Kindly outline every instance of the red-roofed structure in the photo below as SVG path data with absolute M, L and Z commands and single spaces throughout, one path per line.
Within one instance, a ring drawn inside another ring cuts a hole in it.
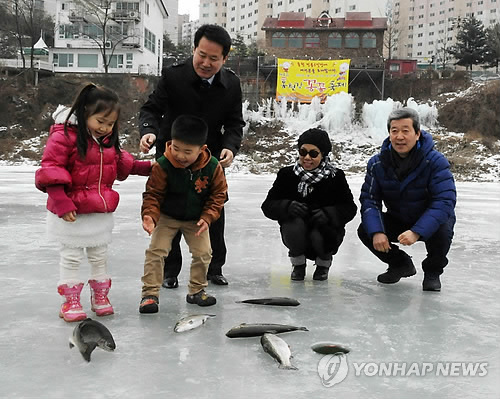
M 262 27 L 266 35 L 264 48 L 267 54 L 282 58 L 309 59 L 351 59 L 351 69 L 356 67 L 363 68 L 383 68 L 383 39 L 384 33 L 387 28 L 387 19 L 383 17 L 371 17 L 370 12 L 348 12 L 345 17 L 332 18 L 326 11 L 317 18 L 306 17 L 304 12 L 285 12 L 280 14 L 278 18 L 267 18 Z

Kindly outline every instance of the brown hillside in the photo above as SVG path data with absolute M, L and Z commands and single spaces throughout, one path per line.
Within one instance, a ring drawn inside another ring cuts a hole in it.
M 461 96 L 443 104 L 439 109 L 439 123 L 447 130 L 457 132 L 462 132 L 471 139 L 481 139 L 486 144 L 494 141 L 500 139 L 500 80 L 495 81 L 490 81 L 486 84 L 478 84 L 474 85 Z

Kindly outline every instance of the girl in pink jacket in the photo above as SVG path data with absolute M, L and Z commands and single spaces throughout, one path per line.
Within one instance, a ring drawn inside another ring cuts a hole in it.
M 117 123 L 120 112 L 117 95 L 109 89 L 92 84 L 88 84 L 80 91 L 71 108 L 59 106 L 53 115 L 55 122 L 51 127 L 49 137 L 43 154 L 41 167 L 36 171 L 35 180 L 36 187 L 48 194 L 47 206 L 48 212 L 47 223 L 49 239 L 60 242 L 60 279 L 58 283 L 58 291 L 64 298 L 59 315 L 67 322 L 83 320 L 87 317 L 80 302 L 80 294 L 84 284 L 79 277 L 79 266 L 83 259 L 85 249 L 91 268 L 91 273 L 89 281 L 91 296 L 91 308 L 98 317 L 115 313 L 107 297 L 112 282 L 107 271 L 107 247 L 110 242 L 113 225 L 113 214 L 119 202 L 119 194 L 111 188 L 115 180 L 124 180 L 131 174 L 148 176 L 152 162 L 134 160 L 131 154 L 120 149 Z

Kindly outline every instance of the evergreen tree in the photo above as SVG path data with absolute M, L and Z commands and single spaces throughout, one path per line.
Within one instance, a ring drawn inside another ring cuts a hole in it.
M 236 38 L 232 39 L 232 43 L 231 56 L 233 57 L 237 56 L 242 57 L 247 57 L 248 55 L 248 48 L 246 44 L 244 42 L 243 37 L 239 34 L 237 34 Z
M 497 74 L 499 70 L 500 54 L 500 23 L 496 23 L 496 24 L 489 27 L 486 31 L 486 50 L 484 59 L 485 61 L 486 67 L 495 67 Z
M 455 57 L 457 65 L 465 66 L 467 70 L 472 70 L 472 66 L 484 63 L 484 59 L 486 48 L 486 34 L 482 22 L 473 17 L 464 19 L 457 34 L 457 43 L 447 51 Z

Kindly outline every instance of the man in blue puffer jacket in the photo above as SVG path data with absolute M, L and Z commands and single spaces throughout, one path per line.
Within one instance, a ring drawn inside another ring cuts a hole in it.
M 388 124 L 389 137 L 384 140 L 380 153 L 371 158 L 368 163 L 367 170 L 360 197 L 362 222 L 358 229 L 358 235 L 365 246 L 383 262 L 388 265 L 387 271 L 376 278 L 381 283 L 390 284 L 398 282 L 401 278 L 415 275 L 416 271 L 410 256 L 393 243 L 409 246 L 418 241 L 424 241 L 428 255 L 422 263 L 424 274 L 423 291 L 440 291 L 441 287 L 440 276 L 448 262 L 447 255 L 451 245 L 455 220 L 456 189 L 449 163 L 443 154 L 434 149 L 434 143 L 430 134 L 420 129 L 419 117 L 416 111 L 409 108 L 403 108 L 394 111 L 389 115 Z M 382 211 L 384 203 L 386 210 Z

